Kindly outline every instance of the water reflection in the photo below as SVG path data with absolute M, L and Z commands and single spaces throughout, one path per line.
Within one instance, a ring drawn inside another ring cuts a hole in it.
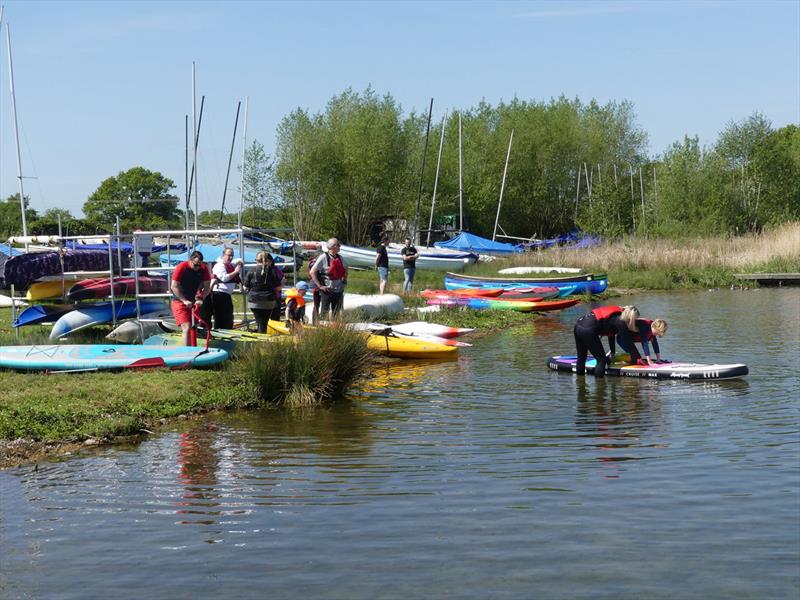
M 178 481 L 183 487 L 180 498 L 176 503 L 179 508 L 176 512 L 182 515 L 201 515 L 218 514 L 217 510 L 212 511 L 209 509 L 219 507 L 218 474 L 220 459 L 216 448 L 217 428 L 212 422 L 208 422 L 178 435 L 178 463 L 180 467 Z M 180 521 L 184 524 L 198 523 L 203 524 L 213 524 L 214 520 L 203 519 Z

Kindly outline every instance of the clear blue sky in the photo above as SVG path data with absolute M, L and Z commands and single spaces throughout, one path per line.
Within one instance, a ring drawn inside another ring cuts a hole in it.
M 10 25 L 24 174 L 25 191 L 37 211 L 59 206 L 79 215 L 82 204 L 104 179 L 136 165 L 160 171 L 177 182 L 176 194 L 184 196 L 184 115 L 191 114 L 191 62 L 196 62 L 198 97 L 206 95 L 199 164 L 200 209 L 219 208 L 237 101 L 250 97 L 248 139 L 257 138 L 272 153 L 277 124 L 296 106 L 321 112 L 330 98 L 349 87 L 361 91 L 371 84 L 378 93 L 390 93 L 406 111 L 426 112 L 429 99 L 434 96 L 434 120 L 448 109 L 474 107 L 483 97 L 490 103 L 513 98 L 544 100 L 563 94 L 586 101 L 631 100 L 641 125 L 650 135 L 650 154 L 659 154 L 686 134 L 699 135 L 702 143 L 711 144 L 727 123 L 761 111 L 777 127 L 800 122 L 800 1 L 624 2 L 56 2 L 8 0 L 5 4 L 5 22 Z M 4 30 L 0 74 L 0 198 L 18 191 Z M 238 203 L 237 178 L 233 170 L 227 200 Z M 241 158 L 241 129 L 234 156 Z

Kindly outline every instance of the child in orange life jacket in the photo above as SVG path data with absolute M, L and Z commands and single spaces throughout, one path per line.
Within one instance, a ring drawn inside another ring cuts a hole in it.
M 589 351 L 597 361 L 594 371 L 595 377 L 600 378 L 604 377 L 606 364 L 612 360 L 615 353 L 615 338 L 619 337 L 621 347 L 630 349 L 631 359 L 634 364 L 638 362 L 640 356 L 633 343 L 632 334 L 636 327 L 636 319 L 640 317 L 638 309 L 634 306 L 604 306 L 593 310 L 579 319 L 574 328 L 574 335 L 577 354 L 576 373 L 580 375 L 585 374 L 585 363 Z M 609 336 L 610 357 L 606 357 L 600 336 Z
M 303 281 L 299 281 L 294 288 L 290 289 L 286 292 L 286 305 L 285 318 L 288 325 L 293 328 L 298 327 L 302 327 L 305 319 L 305 294 L 308 289 L 308 284 Z

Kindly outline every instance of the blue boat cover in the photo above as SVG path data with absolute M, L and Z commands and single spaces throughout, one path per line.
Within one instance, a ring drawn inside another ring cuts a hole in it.
M 214 264 L 222 254 L 223 250 L 226 246 L 221 245 L 197 244 L 193 249 L 201 252 L 206 263 Z M 180 263 L 188 259 L 189 251 L 178 254 L 169 253 L 170 266 L 176 266 Z M 244 261 L 249 264 L 256 262 L 256 256 L 260 250 L 252 250 L 246 247 Z M 292 261 L 284 257 L 277 257 L 272 253 L 276 265 L 280 266 L 284 263 Z M 159 258 L 161 266 L 167 266 L 168 255 L 164 253 Z M 226 247 L 232 247 L 234 251 L 234 259 L 239 258 L 239 244 L 232 245 Z
M 434 246 L 442 248 L 452 249 L 483 254 L 510 254 L 522 252 L 524 248 L 520 245 L 515 245 L 493 241 L 467 232 L 462 232 L 452 239 L 444 242 L 436 242 Z

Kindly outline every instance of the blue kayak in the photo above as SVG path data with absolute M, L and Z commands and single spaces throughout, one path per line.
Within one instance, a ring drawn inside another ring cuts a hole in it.
M 589 274 L 566 277 L 546 278 L 486 277 L 464 275 L 453 273 L 447 273 L 445 277 L 445 289 L 479 288 L 488 289 L 511 289 L 535 287 L 555 287 L 560 290 L 568 288 L 571 294 L 601 294 L 608 286 L 608 279 L 606 274 L 599 275 Z
M 65 336 L 73 332 L 90 326 L 112 322 L 112 302 L 103 302 L 79 307 L 64 314 L 56 321 L 50 334 L 50 339 L 54 340 Z M 136 302 L 132 300 L 118 300 L 113 303 L 117 320 L 132 318 L 136 316 Z M 166 308 L 163 300 L 153 299 L 140 300 L 141 314 L 154 312 Z

